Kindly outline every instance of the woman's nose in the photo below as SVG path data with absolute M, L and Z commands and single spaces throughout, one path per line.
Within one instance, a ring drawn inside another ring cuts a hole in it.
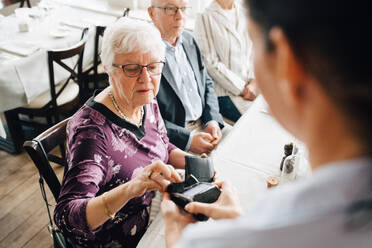
M 150 75 L 148 71 L 147 67 L 143 67 L 140 74 L 138 79 L 139 79 L 140 82 L 146 82 L 150 81 Z

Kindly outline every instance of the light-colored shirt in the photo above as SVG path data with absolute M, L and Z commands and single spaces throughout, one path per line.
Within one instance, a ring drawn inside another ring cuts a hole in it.
M 305 180 L 282 186 L 271 190 L 249 208 L 243 216 L 234 220 L 211 221 L 204 223 L 191 224 L 185 230 L 177 248 L 189 247 L 198 248 L 241 247 L 250 248 L 255 247 L 300 248 L 328 247 L 347 248 L 351 247 L 366 248 L 372 248 L 372 211 L 347 212 L 350 206 L 367 199 L 372 200 L 372 158 L 360 158 L 346 161 L 331 163 L 314 171 L 313 176 Z
M 176 84 L 175 86 L 178 90 L 178 94 L 183 105 L 185 110 L 185 126 L 188 122 L 197 120 L 201 117 L 202 113 L 202 104 L 201 97 L 199 94 L 194 72 L 192 69 L 183 47 L 182 44 L 182 36 L 180 36 L 177 41 L 175 46 L 170 45 L 167 41 L 164 40 L 165 44 L 166 44 L 167 62 L 175 79 Z M 191 143 L 195 132 L 192 132 L 189 137 L 188 141 L 185 148 L 186 151 L 190 149 Z M 204 125 L 206 126 L 211 122 L 209 122 Z
M 237 26 L 238 18 L 237 20 L 238 15 L 237 12 L 237 8 L 235 6 L 231 9 L 228 9 L 224 10 L 225 15 L 229 22 L 229 24 L 230 22 L 235 29 Z
M 230 10 L 223 9 L 216 0 L 213 0 L 203 13 L 196 15 L 194 34 L 199 44 L 208 73 L 213 79 L 215 83 L 215 91 L 217 96 L 229 96 L 240 112 L 244 114 L 252 102 L 244 100 L 240 95 L 243 91 L 245 86 L 250 80 L 254 78 L 253 57 L 253 49 L 252 42 L 248 35 L 245 14 L 246 10 L 240 4 L 236 2 L 234 8 Z
M 185 109 L 185 122 L 193 121 L 197 120 L 201 117 L 202 113 L 202 103 L 201 98 L 199 94 L 197 84 L 194 73 L 188 60 L 182 45 L 182 36 L 180 36 L 177 41 L 175 46 L 170 45 L 168 42 L 164 41 L 166 45 L 166 49 L 167 57 L 167 62 L 175 79 L 176 85 L 180 99 Z

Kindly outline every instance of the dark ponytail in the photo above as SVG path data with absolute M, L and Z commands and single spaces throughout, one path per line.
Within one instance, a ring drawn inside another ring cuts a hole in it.
M 365 148 L 365 153 L 372 154 L 372 78 L 372 41 L 368 34 L 371 29 L 371 23 L 369 1 L 356 0 L 352 1 L 337 0 L 246 0 L 247 7 L 250 16 L 261 28 L 266 35 L 266 40 L 268 52 L 274 48 L 267 35 L 272 27 L 280 27 L 286 35 L 289 42 L 296 56 L 308 73 L 315 77 L 328 94 L 341 108 L 349 121 L 350 128 L 363 143 Z
M 350 129 L 363 145 L 366 154 L 372 155 L 372 47 L 372 41 L 369 35 L 371 28 L 370 2 L 362 0 L 347 1 L 343 0 L 246 0 L 249 15 L 260 27 L 266 37 L 267 50 L 271 52 L 274 48 L 267 35 L 273 27 L 280 27 L 285 34 L 297 58 L 308 73 L 315 77 L 321 86 L 346 115 Z M 366 225 L 371 226 L 372 222 L 372 195 L 371 198 L 352 204 L 348 209 L 348 227 L 354 230 Z M 372 172 L 370 179 L 372 190 Z

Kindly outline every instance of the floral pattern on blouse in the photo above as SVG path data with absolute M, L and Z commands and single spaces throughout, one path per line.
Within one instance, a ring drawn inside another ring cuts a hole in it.
M 75 247 L 135 247 L 146 230 L 149 216 L 147 209 L 151 202 L 153 193 L 148 191 L 143 196 L 131 199 L 116 215 L 114 219 L 110 219 L 97 229 L 92 231 L 88 227 L 86 217 L 86 205 L 90 198 L 98 196 L 111 189 L 134 178 L 148 165 L 157 159 L 167 163 L 169 158 L 169 153 L 176 147 L 169 142 L 156 100 L 145 106 L 145 118 L 143 124 L 143 136 L 136 134 L 137 130 L 130 124 L 117 117 L 113 117 L 114 114 L 103 105 L 90 99 L 73 117 L 67 125 L 67 147 L 66 151 L 68 166 L 65 170 L 61 191 L 54 214 L 54 220 L 66 238 Z

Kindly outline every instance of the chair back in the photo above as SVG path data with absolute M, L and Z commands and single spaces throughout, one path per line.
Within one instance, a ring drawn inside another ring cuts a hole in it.
M 94 73 L 93 75 L 94 89 L 98 89 L 98 81 L 107 79 L 108 77 L 106 73 L 104 73 L 104 76 L 100 76 L 98 73 L 98 66 L 101 62 L 100 58 L 99 57 L 99 43 L 100 37 L 103 37 L 104 32 L 106 28 L 105 26 L 96 26 L 96 32 L 94 44 L 94 54 L 93 69 Z
M 39 135 L 31 141 L 26 141 L 23 146 L 26 151 L 29 155 L 33 161 L 38 170 L 41 177 L 45 180 L 55 199 L 57 202 L 61 188 L 61 184 L 56 175 L 50 163 L 51 161 L 60 165 L 66 166 L 67 163 L 64 148 L 66 137 L 66 129 L 67 123 L 70 118 L 67 118 L 48 129 Z M 49 153 L 58 146 L 61 148 L 61 157 Z
M 83 89 L 82 102 L 85 102 L 89 97 L 93 95 L 94 91 L 97 89 L 101 89 L 107 87 L 108 83 L 108 75 L 105 73 L 98 73 L 98 67 L 101 62 L 100 57 L 99 44 L 102 37 L 106 28 L 105 26 L 96 26 L 95 29 L 94 45 L 93 56 L 93 64 L 86 68 L 84 68 L 83 76 L 84 86 L 83 84 Z M 103 86 L 99 86 L 99 82 L 103 82 L 101 83 L 107 82 Z
M 52 113 L 54 113 L 55 123 L 59 122 L 59 115 L 58 110 L 57 99 L 61 94 L 66 87 L 69 82 L 73 79 L 78 83 L 80 92 L 82 91 L 83 85 L 82 69 L 84 50 L 85 48 L 86 38 L 83 38 L 78 44 L 72 47 L 66 49 L 60 50 L 48 50 L 48 62 L 49 74 L 50 90 L 51 98 L 50 102 L 45 105 L 46 108 L 51 110 Z M 69 72 L 69 76 L 65 82 L 61 83 L 61 87 L 60 87 L 57 92 L 54 71 L 54 64 L 57 64 L 64 69 Z M 67 65 L 63 60 L 77 56 L 77 63 L 72 67 Z M 77 66 L 77 73 L 75 70 Z

